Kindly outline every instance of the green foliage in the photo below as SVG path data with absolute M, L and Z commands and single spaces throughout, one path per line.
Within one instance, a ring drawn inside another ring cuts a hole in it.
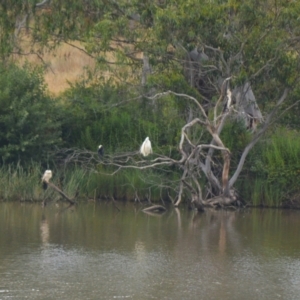
M 28 15 L 28 31 L 34 45 L 51 48 L 62 41 L 79 40 L 85 48 L 98 62 L 100 76 L 104 76 L 103 71 L 109 70 L 116 79 L 139 85 L 142 64 L 140 53 L 146 53 L 150 60 L 152 72 L 147 88 L 155 87 L 159 91 L 170 89 L 195 96 L 202 102 L 198 89 L 191 85 L 190 78 L 185 74 L 187 67 L 187 53 L 196 47 L 208 55 L 208 61 L 202 63 L 206 66 L 202 71 L 206 78 L 205 84 L 209 85 L 209 98 L 204 101 L 212 101 L 219 93 L 216 88 L 220 77 L 232 76 L 232 86 L 235 87 L 250 79 L 261 109 L 271 107 L 285 86 L 294 87 L 298 79 L 299 70 L 298 43 L 294 38 L 300 31 L 300 23 L 299 19 L 300 5 L 295 1 L 287 5 L 286 1 L 268 2 L 258 2 L 253 0 L 241 1 L 207 1 L 187 0 L 161 2 L 145 1 L 132 1 L 104 2 L 95 0 L 87 1 L 78 0 L 72 1 L 53 0 L 45 6 L 37 8 L 34 1 L 11 1 L 0 5 L 0 11 L 3 15 L 3 38 L 10 47 L 6 46 L 4 52 L 16 46 L 13 34 L 16 22 L 24 15 Z M 94 131 L 92 124 L 88 124 L 87 135 Z M 4 15 L 9 6 L 10 18 Z
M 48 153 L 54 146 L 59 146 L 61 142 L 60 135 L 60 124 L 58 118 L 58 109 L 54 100 L 49 97 L 46 93 L 44 84 L 42 74 L 39 70 L 30 68 L 26 65 L 23 69 L 12 64 L 6 65 L 0 64 L 0 84 L 1 88 L 0 93 L 0 156 L 3 163 L 20 161 L 23 163 L 33 160 L 43 160 L 47 159 Z
M 267 139 L 259 144 L 249 156 L 249 159 L 245 167 L 245 170 L 239 183 L 243 198 L 257 205 L 280 206 L 285 201 L 287 201 L 299 192 L 299 188 L 300 160 L 299 156 L 300 150 L 300 140 L 298 131 L 289 130 L 282 128 L 278 128 L 275 133 L 269 135 Z
M 250 141 L 252 137 L 252 134 L 247 130 L 243 120 L 229 120 L 225 125 L 223 130 L 221 134 L 221 137 L 223 142 L 230 151 L 241 154 L 240 153 Z
M 89 86 L 79 83 L 74 86 L 64 95 L 65 116 L 63 127 L 63 139 L 68 147 L 75 146 L 92 150 L 96 150 L 99 144 L 104 145 L 105 153 L 115 153 L 119 151 L 133 151 L 138 150 L 145 137 L 149 136 L 154 147 L 155 151 L 168 153 L 173 145 L 177 145 L 182 123 L 179 117 L 181 113 L 179 103 L 174 97 L 168 97 L 152 101 L 145 98 L 137 101 L 130 93 L 121 87 L 117 87 L 109 83 Z M 120 99 L 128 99 L 125 105 L 118 105 Z
M 119 107 L 116 105 L 121 97 L 126 97 L 122 88 L 118 88 L 108 83 L 104 85 L 100 84 L 87 87 L 85 84 L 78 83 L 69 90 L 64 96 L 65 113 L 66 117 L 63 126 L 63 137 L 67 146 L 75 146 L 92 150 L 96 150 L 99 144 L 104 145 L 105 151 L 110 151 L 127 150 L 136 143 L 135 139 L 137 134 L 139 124 L 136 124 L 136 108 L 134 104 L 124 107 Z
M 278 184 L 286 187 L 292 192 L 293 188 L 297 187 L 299 172 L 300 174 L 300 161 L 299 157 L 300 145 L 300 141 L 298 132 L 294 131 L 290 131 L 283 129 L 279 129 L 268 144 L 265 152 L 263 158 L 267 166 L 268 178 L 268 183 L 274 184 Z
M 296 81 L 299 68 L 298 59 L 298 42 L 294 37 L 300 34 L 300 5 L 296 0 L 289 4 L 282 0 L 275 2 L 260 2 L 252 0 L 242 1 L 209 1 L 187 0 L 158 2 L 148 1 L 131 1 L 121 0 L 117 2 L 70 0 L 65 1 L 53 0 L 44 6 L 35 7 L 36 1 L 18 1 L 6 1 L 0 4 L 1 23 L 3 29 L 0 36 L 3 47 L 1 54 L 9 53 L 15 46 L 22 52 L 15 36 L 15 28 L 22 18 L 27 17 L 25 24 L 35 46 L 51 48 L 64 41 L 77 40 L 83 43 L 88 52 L 97 59 L 102 69 L 110 69 L 119 78 L 140 81 L 140 73 L 141 63 L 139 53 L 147 53 L 155 77 L 159 78 L 161 71 L 170 70 L 182 75 L 186 53 L 197 47 L 204 50 L 209 57 L 208 67 L 204 73 L 213 85 L 220 76 L 234 76 L 235 83 L 242 83 L 247 79 L 257 84 L 269 86 L 275 92 L 285 85 L 293 85 Z M 128 77 L 120 76 L 129 73 Z M 224 61 L 220 56 L 221 51 Z

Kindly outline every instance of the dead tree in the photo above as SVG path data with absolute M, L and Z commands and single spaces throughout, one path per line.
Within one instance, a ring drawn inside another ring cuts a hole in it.
M 235 203 L 237 199 L 234 186 L 243 168 L 247 156 L 249 152 L 259 140 L 273 122 L 278 110 L 288 95 L 288 89 L 285 89 L 271 112 L 265 117 L 260 126 L 251 136 L 251 140 L 245 147 L 240 157 L 236 167 L 231 176 L 229 172 L 231 160 L 231 151 L 226 146 L 221 138 L 222 131 L 226 122 L 232 118 L 236 118 L 241 114 L 237 107 L 231 100 L 224 111 L 224 101 L 228 101 L 228 97 L 235 94 L 224 88 L 230 80 L 230 77 L 224 80 L 219 97 L 208 115 L 205 110 L 202 104 L 195 98 L 186 94 L 181 94 L 170 91 L 160 93 L 148 98 L 152 101 L 158 98 L 168 95 L 173 95 L 191 102 L 195 106 L 194 113 L 195 117 L 184 125 L 181 129 L 180 139 L 178 142 L 178 150 L 181 158 L 177 159 L 168 156 L 152 154 L 152 158 L 145 159 L 139 155 L 137 151 L 110 156 L 105 157 L 101 164 L 115 167 L 115 171 L 111 173 L 112 176 L 123 169 L 137 169 L 141 170 L 175 166 L 181 173 L 181 177 L 177 185 L 176 191 L 177 195 L 173 202 L 174 206 L 179 206 L 183 199 L 187 194 L 191 203 L 197 210 L 203 210 L 206 206 L 210 207 L 221 206 L 230 206 Z M 82 158 L 85 166 L 95 167 L 96 152 L 81 151 L 71 152 L 68 156 L 69 161 L 75 159 L 78 163 Z M 209 133 L 211 137 L 210 143 L 192 139 L 190 131 L 199 128 Z M 218 164 L 222 168 L 221 172 L 216 172 L 214 166 Z M 240 101 L 242 101 L 243 93 L 241 93 Z M 218 162 L 216 157 L 221 158 Z M 204 187 L 206 193 L 203 192 Z
M 273 123 L 278 110 L 288 95 L 288 90 L 285 89 L 271 112 L 264 119 L 262 124 L 251 136 L 251 140 L 245 147 L 240 157 L 235 170 L 231 170 L 231 177 L 229 172 L 231 160 L 231 151 L 226 146 L 221 137 L 222 131 L 226 122 L 241 115 L 236 105 L 230 102 L 224 111 L 223 104 L 231 95 L 230 90 L 221 87 L 221 92 L 219 97 L 211 111 L 210 115 L 207 114 L 204 108 L 199 101 L 195 98 L 185 94 L 181 94 L 170 91 L 160 93 L 148 98 L 152 100 L 168 95 L 172 95 L 192 102 L 196 108 L 194 111 L 195 117 L 184 125 L 181 129 L 180 139 L 178 142 L 179 159 L 153 153 L 151 158 L 145 159 L 136 151 L 110 156 L 106 156 L 100 163 L 99 159 L 97 164 L 114 166 L 116 170 L 109 174 L 112 176 L 116 173 L 124 169 L 137 169 L 141 170 L 175 166 L 181 171 L 181 178 L 174 190 L 176 191 L 177 195 L 173 202 L 174 206 L 179 206 L 186 194 L 189 195 L 191 205 L 200 211 L 206 207 L 225 206 L 229 206 L 237 201 L 234 186 L 243 168 L 248 153 L 259 140 L 269 127 Z M 97 163 L 97 153 L 84 150 L 77 149 L 73 151 L 70 150 L 65 153 L 65 161 L 76 161 L 96 172 L 95 166 Z M 211 137 L 210 143 L 206 143 L 202 141 L 193 141 L 191 137 L 191 130 L 198 127 L 208 132 Z M 226 84 L 230 79 L 230 77 L 223 81 L 222 87 L 226 86 Z M 215 172 L 215 165 L 220 167 L 222 172 Z M 165 185 L 164 188 L 170 188 L 170 186 Z
M 231 177 L 229 173 L 231 158 L 231 151 L 225 145 L 220 136 L 225 123 L 230 116 L 238 116 L 239 112 L 234 105 L 229 105 L 225 111 L 223 107 L 224 98 L 228 96 L 227 90 L 221 88 L 221 93 L 219 98 L 215 104 L 212 117 L 207 115 L 204 108 L 197 99 L 185 94 L 181 94 L 170 91 L 158 94 L 148 98 L 152 100 L 171 94 L 175 96 L 185 98 L 196 104 L 198 116 L 183 126 L 181 130 L 181 135 L 178 147 L 181 157 L 177 160 L 164 156 L 156 156 L 151 160 L 143 160 L 129 164 L 134 161 L 127 156 L 125 165 L 122 161 L 114 160 L 109 164 L 117 167 L 116 172 L 125 168 L 135 168 L 140 169 L 155 168 L 161 166 L 177 166 L 182 172 L 181 178 L 178 184 L 178 194 L 174 205 L 177 206 L 182 202 L 184 191 L 188 191 L 191 196 L 190 200 L 197 209 L 201 210 L 206 206 L 228 206 L 237 201 L 236 195 L 234 189 L 234 185 L 241 172 L 247 156 L 249 152 L 265 132 L 272 122 L 276 113 L 288 94 L 288 89 L 284 90 L 282 95 L 273 109 L 266 117 L 261 126 L 257 131 L 253 133 L 251 141 L 246 146 L 243 151 L 236 169 Z M 197 126 L 207 131 L 211 136 L 211 142 L 207 144 L 201 142 L 196 143 L 192 141 L 189 135 L 189 130 Z M 220 152 L 222 160 L 222 169 L 221 176 L 215 173 L 212 166 L 215 164 L 215 155 L 216 151 Z M 206 187 L 210 189 L 209 197 L 204 197 L 202 192 L 203 186 L 200 182 L 201 177 L 205 177 L 207 183 Z M 228 78 L 223 81 L 223 87 L 231 79 Z

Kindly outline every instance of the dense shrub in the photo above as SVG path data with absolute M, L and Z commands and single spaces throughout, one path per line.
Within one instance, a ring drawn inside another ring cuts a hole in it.
M 264 137 L 258 144 L 250 153 L 243 172 L 238 184 L 242 198 L 256 205 L 279 206 L 284 202 L 289 202 L 295 195 L 299 195 L 300 190 L 299 188 L 300 160 L 299 156 L 300 148 L 300 142 L 299 133 L 294 130 L 289 130 L 285 128 L 278 128 Z
M 147 99 L 142 99 L 130 94 L 126 87 L 118 86 L 109 83 L 101 84 L 94 84 L 86 86 L 84 83 L 78 83 L 73 86 L 64 94 L 63 101 L 65 108 L 65 114 L 63 126 L 63 139 L 66 143 L 66 147 L 73 147 L 86 148 L 90 150 L 95 150 L 99 144 L 104 145 L 105 149 L 111 153 L 121 151 L 131 151 L 138 150 L 140 145 L 145 138 L 149 136 L 156 151 L 160 152 L 165 151 L 169 153 L 171 146 L 177 147 L 179 140 L 180 130 L 183 120 L 180 120 L 178 110 L 174 104 L 175 100 L 171 97 L 165 97 L 154 102 Z
M 22 164 L 32 160 L 38 161 L 47 159 L 48 151 L 61 143 L 61 135 L 60 124 L 58 121 L 58 109 L 54 100 L 46 93 L 44 81 L 41 70 L 31 68 L 27 66 L 19 67 L 13 64 L 0 64 L 0 153 L 1 163 L 7 163 L 20 161 Z

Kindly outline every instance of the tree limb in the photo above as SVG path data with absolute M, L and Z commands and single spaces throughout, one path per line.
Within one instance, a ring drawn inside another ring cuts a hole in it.
M 37 2 L 35 6 L 37 7 L 41 7 L 45 5 L 49 0 L 43 0 L 42 2 L 38 3 Z
M 70 198 L 62 191 L 56 186 L 53 183 L 44 181 L 47 185 L 57 191 L 60 195 L 64 197 L 67 201 L 68 202 L 73 205 L 76 203 Z
M 286 98 L 289 90 L 286 88 L 278 101 L 276 105 L 273 109 L 269 114 L 266 119 L 263 126 L 262 127 L 253 137 L 252 141 L 246 146 L 243 152 L 241 157 L 237 168 L 233 175 L 229 181 L 229 187 L 231 188 L 234 184 L 238 178 L 239 175 L 242 170 L 245 160 L 249 152 L 258 141 L 260 138 L 266 131 L 269 127 L 274 116 L 278 110 L 279 108 Z

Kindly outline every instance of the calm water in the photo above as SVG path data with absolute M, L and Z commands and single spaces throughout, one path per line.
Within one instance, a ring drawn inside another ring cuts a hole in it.
M 104 204 L 86 203 L 67 210 L 65 206 L 52 205 L 44 208 L 36 204 L 0 203 L 0 299 L 192 299 L 300 299 L 300 211 L 278 210 L 248 210 L 241 212 L 210 212 L 199 214 L 183 209 L 171 209 L 161 216 L 151 216 L 140 211 L 141 207 L 130 204 L 118 204 L 120 212 L 110 203 Z

